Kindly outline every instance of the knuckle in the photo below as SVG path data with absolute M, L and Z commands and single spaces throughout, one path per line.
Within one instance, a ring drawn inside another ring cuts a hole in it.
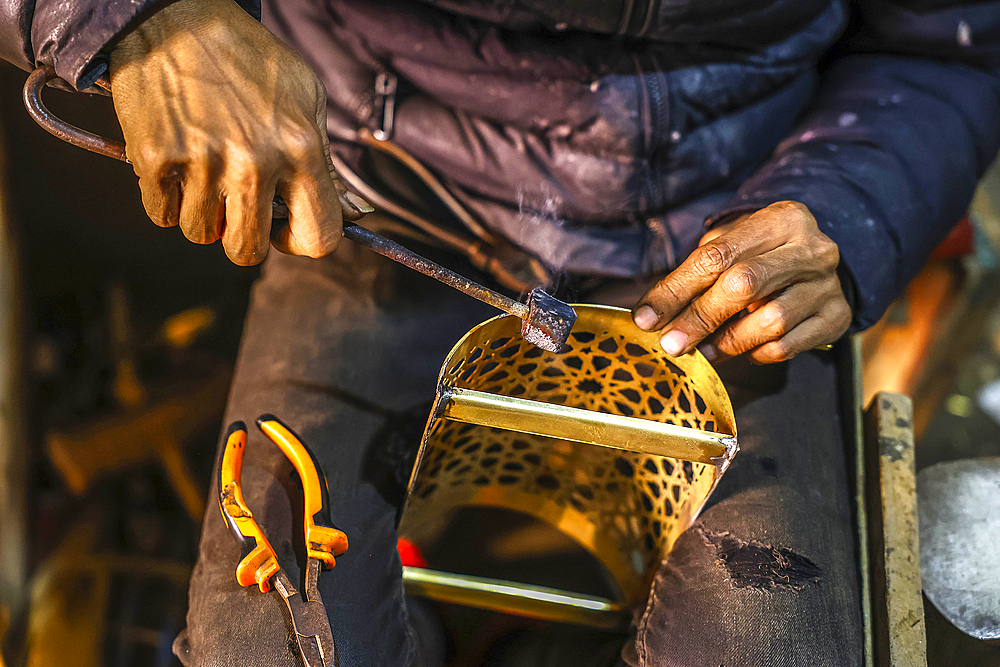
M 242 188 L 257 180 L 261 171 L 262 160 L 258 152 L 247 144 L 237 146 L 230 146 L 227 152 L 227 166 L 237 183 Z
M 714 240 L 702 246 L 695 251 L 697 253 L 694 264 L 698 271 L 704 274 L 711 275 L 717 274 L 728 268 L 734 253 L 732 247 L 725 243 Z
M 307 251 L 303 253 L 306 256 L 314 259 L 318 259 L 323 257 L 331 252 L 325 249 L 320 246 L 311 246 Z
M 261 230 L 268 230 L 271 225 L 271 211 L 269 207 L 265 213 L 264 207 L 260 206 L 256 199 L 246 193 L 236 196 L 230 196 L 227 206 L 226 218 L 226 228 L 232 227 L 240 229 L 243 236 L 248 239 L 254 239 L 255 243 L 260 243 Z
M 834 313 L 832 319 L 836 334 L 837 339 L 846 332 L 852 321 L 853 317 L 849 307 L 846 303 L 840 301 L 834 308 Z
M 757 294 L 763 281 L 758 269 L 751 264 L 742 263 L 735 266 L 727 272 L 725 279 L 724 286 L 726 293 L 742 301 L 748 301 L 754 298 Z
M 159 187 L 171 182 L 178 182 L 182 180 L 186 169 L 186 160 L 180 155 L 156 146 L 146 149 L 141 149 L 142 156 L 133 161 L 133 170 L 142 182 Z
M 188 213 L 180 221 L 181 230 L 186 238 L 190 241 L 197 244 L 207 244 L 212 243 L 220 237 L 225 218 L 224 210 L 213 211 L 207 207 L 202 211 Z
M 822 289 L 824 297 L 832 299 L 843 299 L 843 294 L 839 278 L 834 272 L 826 272 L 825 274 L 816 279 L 818 286 Z
M 792 200 L 785 201 L 785 203 L 789 208 L 799 214 L 804 218 L 808 219 L 812 218 L 811 212 L 806 205 L 800 202 Z
M 760 347 L 754 357 L 755 359 L 764 363 L 776 363 L 786 361 L 794 357 L 796 353 L 790 347 L 784 340 L 777 340 L 766 344 Z
M 716 348 L 723 353 L 729 356 L 736 356 L 746 351 L 749 347 L 746 340 L 740 337 L 736 331 L 732 328 L 728 328 L 717 336 L 715 343 Z
M 690 318 L 697 329 L 703 333 L 708 333 L 714 331 L 718 325 L 711 313 L 705 307 L 700 300 L 695 300 L 689 307 Z
M 177 214 L 178 216 L 177 198 L 179 191 L 179 184 L 175 182 L 169 182 L 154 178 L 139 177 L 139 186 L 143 207 L 151 220 L 158 226 L 167 227 L 178 224 Z
M 800 202 L 792 200 L 785 200 L 774 203 L 767 208 L 769 208 L 788 216 L 791 219 L 804 222 L 811 220 L 813 216 L 807 206 Z
M 323 257 L 334 251 L 338 244 L 342 234 L 340 227 L 332 225 L 325 225 L 317 229 L 311 230 L 304 234 L 295 234 L 292 249 L 294 254 L 315 258 Z
M 311 82 L 317 78 L 313 70 L 303 58 L 298 54 L 293 52 L 288 54 L 287 58 L 284 62 L 285 67 L 296 78 L 292 80 L 306 83 Z
M 761 309 L 761 313 L 760 328 L 765 335 L 770 338 L 782 336 L 788 331 L 788 316 L 784 309 L 776 303 L 772 302 Z
M 681 296 L 676 285 L 669 276 L 659 282 L 656 286 L 651 296 L 651 300 L 654 306 L 663 306 L 665 302 L 672 304 L 677 303 L 681 300 Z
M 829 303 L 833 304 L 837 310 L 847 314 L 848 318 L 852 315 L 850 307 L 846 299 L 840 279 L 835 273 L 830 273 L 822 282 L 822 286 L 827 296 L 826 297 Z
M 210 167 L 217 159 L 217 151 L 209 143 L 198 142 L 185 148 L 185 161 L 195 170 L 207 172 Z
M 785 228 L 786 232 L 793 235 L 806 236 L 818 231 L 818 225 L 813 215 L 805 205 L 796 201 L 788 200 L 775 203 L 768 207 Z
M 156 212 L 146 209 L 147 215 L 156 226 L 166 228 L 176 226 L 177 223 L 169 221 L 166 217 Z
M 841 310 L 841 323 L 846 330 L 850 325 L 853 320 L 853 314 L 850 307 L 846 303 L 842 303 L 840 310 Z
M 839 262 L 839 249 L 836 243 L 826 235 L 819 232 L 810 244 L 813 252 L 814 258 L 818 263 L 826 267 L 836 267 Z
M 319 137 L 312 127 L 304 124 L 295 124 L 283 132 L 282 140 L 285 153 L 296 162 L 311 158 L 321 146 Z
M 129 158 L 133 165 L 133 168 L 140 177 L 153 174 L 159 171 L 165 160 L 165 152 L 163 147 L 153 142 L 142 142 L 137 145 L 132 145 L 128 146 Z
M 334 251 L 338 245 L 341 237 L 339 230 L 335 233 L 329 233 L 325 234 L 320 242 L 315 247 L 316 254 L 310 255 L 314 257 L 322 257 L 327 255 Z
M 256 259 L 253 253 L 240 253 L 234 256 L 230 256 L 231 261 L 236 265 L 244 267 L 254 266 L 260 263 L 262 259 Z

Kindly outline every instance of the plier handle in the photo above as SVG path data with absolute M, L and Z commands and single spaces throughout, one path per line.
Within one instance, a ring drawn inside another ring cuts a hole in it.
M 219 463 L 219 498 L 221 511 L 241 549 L 240 560 L 236 568 L 236 579 L 241 586 L 257 585 L 264 594 L 273 586 L 279 593 L 287 606 L 298 643 L 306 667 L 335 667 L 337 663 L 335 647 L 325 608 L 318 587 L 319 571 L 335 566 L 335 557 L 344 553 L 348 547 L 347 536 L 330 522 L 326 478 L 311 451 L 292 431 L 273 415 L 264 414 L 256 420 L 257 425 L 291 462 L 299 475 L 304 493 L 304 533 L 307 558 L 304 595 L 298 591 L 279 564 L 276 553 L 245 502 L 240 482 L 247 435 L 246 425 L 239 420 L 230 425 Z

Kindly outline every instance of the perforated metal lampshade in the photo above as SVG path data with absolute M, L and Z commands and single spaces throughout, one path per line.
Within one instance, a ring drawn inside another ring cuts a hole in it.
M 554 620 L 608 626 L 617 624 L 623 611 L 644 603 L 655 569 L 669 554 L 677 537 L 693 522 L 738 450 L 734 417 L 729 397 L 711 365 L 697 352 L 674 358 L 661 351 L 655 334 L 638 330 L 625 309 L 579 304 L 578 317 L 565 352 L 545 352 L 521 339 L 518 319 L 507 316 L 491 319 L 469 332 L 450 353 L 439 377 L 437 394 L 410 481 L 398 534 L 418 546 L 434 543 L 459 509 L 471 507 L 501 508 L 527 514 L 565 533 L 604 566 L 618 593 L 606 598 L 540 586 L 412 567 L 403 568 L 408 591 L 442 600 Z

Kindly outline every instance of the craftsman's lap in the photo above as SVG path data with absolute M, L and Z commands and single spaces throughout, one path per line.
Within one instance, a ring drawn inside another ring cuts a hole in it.
M 319 581 L 343 667 L 400 666 L 419 661 L 416 639 L 409 627 L 395 542 L 395 522 L 408 460 L 416 446 L 433 397 L 438 368 L 453 344 L 470 328 L 495 313 L 479 303 L 345 242 L 334 255 L 321 261 L 274 255 L 268 261 L 253 293 L 226 419 L 249 420 L 270 411 L 291 425 L 314 450 L 328 477 L 333 521 L 350 536 L 350 549 Z M 756 367 L 735 361 L 720 369 L 736 404 L 742 449 L 698 523 L 679 540 L 673 556 L 659 571 L 634 644 L 624 648 L 625 661 L 639 665 L 860 665 L 861 636 L 850 510 L 834 365 L 826 353 L 810 353 L 778 366 Z M 297 664 L 279 597 L 239 587 L 233 575 L 239 552 L 217 511 L 207 513 L 199 558 L 191 583 L 188 628 L 174 647 L 188 666 L 245 665 L 274 667 Z M 251 433 L 243 476 L 245 497 L 293 577 L 298 573 L 293 545 L 295 482 L 292 467 L 264 437 Z

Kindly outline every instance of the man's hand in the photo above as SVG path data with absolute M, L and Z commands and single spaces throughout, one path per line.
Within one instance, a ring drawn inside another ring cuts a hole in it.
M 699 247 L 675 270 L 651 289 L 638 303 L 632 314 L 637 325 L 644 330 L 663 330 L 661 345 L 669 355 L 685 354 L 711 335 L 707 356 L 729 357 L 749 352 L 752 359 L 763 364 L 787 360 L 802 351 L 837 340 L 851 323 L 851 313 L 836 272 L 840 256 L 836 244 L 818 229 L 817 223 L 807 208 L 796 201 L 779 202 L 714 229 L 704 236 Z
M 289 224 L 272 239 L 278 250 L 317 258 L 332 251 L 341 237 L 342 217 L 355 219 L 368 209 L 362 200 L 349 195 L 329 169 L 325 90 L 308 65 L 231 0 L 178 0 L 152 15 L 119 43 L 111 56 L 111 82 L 115 108 L 125 137 L 127 154 L 137 174 L 146 213 L 160 227 L 179 225 L 187 239 L 203 245 L 221 239 L 227 256 L 238 265 L 259 264 L 267 253 L 271 231 L 272 199 L 277 191 L 289 208 Z

